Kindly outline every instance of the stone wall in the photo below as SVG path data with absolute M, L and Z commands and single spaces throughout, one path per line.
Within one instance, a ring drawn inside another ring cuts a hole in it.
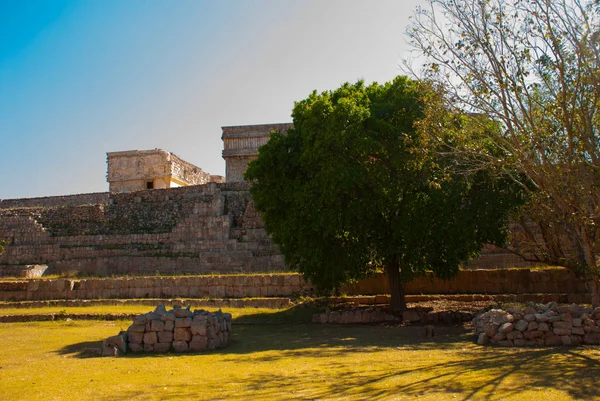
M 172 350 L 176 352 L 200 352 L 225 347 L 231 339 L 232 321 L 231 314 L 219 311 L 214 313 L 203 310 L 192 310 L 175 307 L 172 311 L 167 311 L 164 305 L 160 305 L 152 312 L 137 316 L 127 331 L 116 336 L 110 337 L 103 342 L 102 356 L 115 356 L 129 352 L 142 352 L 164 353 Z
M 84 279 L 33 279 L 25 281 L 12 281 L 0 282 L 0 300 L 5 301 L 74 299 L 117 299 L 140 298 L 234 298 L 275 297 L 291 297 L 313 293 L 313 288 L 299 273 L 282 274 L 218 275 L 167 277 L 104 278 Z M 455 279 L 447 281 L 425 278 L 419 279 L 406 285 L 406 295 L 436 294 L 569 294 L 589 303 L 589 296 L 584 284 L 566 270 L 558 269 L 548 270 L 508 270 L 504 271 L 476 270 L 462 271 Z M 374 279 L 367 279 L 341 289 L 342 294 L 353 295 L 389 294 L 386 279 L 382 276 Z
M 476 334 L 480 345 L 486 345 L 490 344 L 508 347 L 574 345 L 587 344 L 596 345 L 600 344 L 600 307 L 593 310 L 582 308 L 577 305 L 559 306 L 555 303 L 550 303 L 546 305 L 538 305 L 532 304 L 524 308 L 510 308 L 506 311 L 498 309 L 493 309 L 477 316 L 473 320 Z
M 282 257 L 264 232 L 260 218 L 254 208 L 245 184 L 211 184 L 111 195 L 106 204 L 51 207 L 25 207 L 0 209 L 0 238 L 9 242 L 0 258 L 0 265 L 46 264 L 50 274 L 81 273 L 96 275 L 127 274 L 180 274 L 286 271 Z

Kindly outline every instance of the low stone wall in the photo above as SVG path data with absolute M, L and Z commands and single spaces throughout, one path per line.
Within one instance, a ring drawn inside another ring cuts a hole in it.
M 579 305 L 559 306 L 555 302 L 544 305 L 531 304 L 524 309 L 516 308 L 510 308 L 506 310 L 493 309 L 474 317 L 473 322 L 479 345 L 486 345 L 490 344 L 509 347 L 570 345 L 591 344 L 596 345 L 600 344 L 600 307 L 593 310 L 581 308 Z
M 109 198 L 109 192 L 103 192 L 101 193 L 89 193 L 74 195 L 56 196 L 46 197 L 10 199 L 0 200 L 0 209 L 32 207 L 49 207 L 72 206 L 87 204 L 108 204 Z
M 357 324 L 387 322 L 402 322 L 410 324 L 434 325 L 453 325 L 472 320 L 474 315 L 473 313 L 461 311 L 444 311 L 436 312 L 423 308 L 413 308 L 400 312 L 396 313 L 386 308 L 354 308 L 340 311 L 330 311 L 313 315 L 312 320 L 313 323 L 342 324 Z
M 288 297 L 313 294 L 313 286 L 309 283 L 305 282 L 301 274 L 293 273 L 271 274 L 178 276 L 170 277 L 137 277 L 74 279 L 33 279 L 25 281 L 0 281 L 0 301 L 21 301 L 71 299 L 190 298 L 225 298 Z M 565 302 L 590 303 L 589 295 L 584 282 L 580 281 L 567 269 L 525 270 L 475 270 L 461 271 L 455 279 L 447 281 L 435 279 L 430 276 L 417 279 L 406 286 L 406 295 L 445 294 L 486 294 L 504 296 L 511 294 L 510 300 L 523 301 L 535 300 Z M 366 279 L 354 284 L 343 287 L 339 292 L 349 295 L 376 295 L 389 293 L 386 277 L 382 275 L 375 278 Z M 534 294 L 534 299 L 524 296 Z
M 102 355 L 116 355 L 128 352 L 152 352 L 159 353 L 172 351 L 179 352 L 198 352 L 225 347 L 231 340 L 232 320 L 231 314 L 219 311 L 214 313 L 202 310 L 196 310 L 192 312 L 189 308 L 185 309 L 176 307 L 172 311 L 167 311 L 164 305 L 160 305 L 152 312 L 135 317 L 133 324 L 126 331 L 107 339 L 103 342 Z

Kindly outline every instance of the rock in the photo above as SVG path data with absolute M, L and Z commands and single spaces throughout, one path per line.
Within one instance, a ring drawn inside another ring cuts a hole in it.
M 134 320 L 133 325 L 141 326 L 145 327 L 146 321 L 147 323 L 147 318 L 146 314 L 144 314 L 137 316 Z
M 583 337 L 583 341 L 585 344 L 589 344 L 593 345 L 600 344 L 600 334 L 598 333 L 586 333 Z
M 535 315 L 536 314 L 525 314 L 523 318 L 523 320 L 524 320 L 528 322 L 532 322 L 536 320 Z
M 571 345 L 577 346 L 583 343 L 583 339 L 582 336 L 576 335 L 571 335 L 570 337 Z
M 131 342 L 127 345 L 129 345 L 129 350 L 132 352 L 139 352 L 143 351 L 144 348 L 142 344 L 140 343 L 131 343 Z
M 512 323 L 508 322 L 501 325 L 498 330 L 501 333 L 507 333 L 513 330 L 514 326 Z
M 157 333 L 155 332 L 146 332 L 145 334 L 144 332 L 143 343 L 146 345 L 153 345 L 157 343 L 158 341 Z
M 580 318 L 573 318 L 571 322 L 573 327 L 581 327 L 582 325 L 582 319 Z
M 205 320 L 201 321 L 193 321 L 191 324 L 191 331 L 192 335 L 197 335 L 206 336 L 207 332 L 207 328 L 206 326 L 207 322 L 208 321 Z
M 189 343 L 189 349 L 190 351 L 195 352 L 203 351 L 207 348 L 208 344 L 208 341 L 206 336 L 196 335 L 194 335 Z
M 184 327 L 184 328 L 191 327 L 192 321 L 192 319 L 188 317 L 184 318 L 176 318 L 175 323 L 175 328 L 179 328 Z
M 506 339 L 507 337 L 507 335 L 506 334 L 502 332 L 499 332 L 492 337 L 492 342 L 498 342 Z
M 538 323 L 542 322 L 546 322 L 548 320 L 548 316 L 544 314 L 535 314 L 535 319 Z
M 177 341 L 190 341 L 191 339 L 191 332 L 189 328 L 186 328 L 183 327 L 179 328 L 175 328 L 174 333 L 174 342 Z
M 510 347 L 514 345 L 514 342 L 510 340 L 501 340 L 503 341 L 498 341 L 497 345 L 504 347 Z
M 175 308 L 174 306 L 173 313 L 174 313 L 176 318 L 189 318 L 193 317 L 193 311 L 192 313 L 189 309 Z
M 127 331 L 130 332 L 141 332 L 141 333 L 145 332 L 146 327 L 146 323 L 142 323 L 144 324 L 133 324 L 130 326 L 129 327 Z
M 564 344 L 562 342 L 562 340 L 560 336 L 559 336 L 554 335 L 554 336 L 545 337 L 544 341 L 546 346 L 555 346 Z
M 480 333 L 478 339 L 477 344 L 480 345 L 488 345 L 490 342 L 490 337 L 486 334 L 484 333 Z
M 506 335 L 506 338 L 510 340 L 522 339 L 524 337 L 522 332 L 513 330 L 515 331 L 508 332 Z
M 549 331 L 550 329 L 547 323 L 543 322 L 542 322 L 538 324 L 538 330 L 545 332 Z
M 116 357 L 122 355 L 118 347 L 113 344 L 109 344 L 106 340 L 104 340 L 102 346 L 101 356 L 112 356 Z
M 173 332 L 169 331 L 159 331 L 161 332 L 157 332 L 158 337 L 158 341 L 162 343 L 170 343 L 173 341 L 174 337 L 174 336 Z
M 585 333 L 584 329 L 581 327 L 573 327 L 575 328 L 571 329 L 571 333 L 574 335 L 578 335 L 583 336 Z
M 175 321 L 176 317 L 173 311 L 170 311 L 165 314 L 162 315 L 161 320 L 165 322 L 174 321 Z
M 561 321 L 566 322 L 571 322 L 573 318 L 571 314 L 572 313 L 565 313 L 560 315 Z
M 127 351 L 127 345 L 128 337 L 126 332 L 125 331 L 121 331 L 118 335 L 112 336 L 107 338 L 104 342 L 108 345 L 112 345 L 117 347 L 121 354 L 125 354 Z
M 527 331 L 533 331 L 538 329 L 539 325 L 538 323 L 534 321 L 530 321 L 527 328 Z
M 571 336 L 569 335 L 565 335 L 561 336 L 562 345 L 571 345 Z
M 188 347 L 188 343 L 185 341 L 173 341 L 172 346 L 174 351 L 177 352 L 187 352 L 189 348 Z
M 159 332 L 164 331 L 165 325 L 165 324 L 163 321 L 159 320 L 152 320 L 150 330 L 152 331 Z
M 171 348 L 171 342 L 159 342 L 155 344 L 154 345 L 154 349 L 153 351 L 157 353 L 163 353 L 168 352 Z
M 526 341 L 524 339 L 520 338 L 514 340 L 514 345 L 520 347 L 526 346 L 525 345 Z M 516 332 L 519 333 L 521 332 Z
M 558 329 L 571 329 L 573 326 L 571 322 L 559 321 L 553 323 L 553 328 Z
M 172 321 L 166 321 L 165 324 L 164 331 L 168 331 L 173 332 L 175 324 L 174 320 Z
M 144 352 L 149 353 L 154 351 L 154 345 L 152 344 L 144 344 L 143 347 Z
M 143 332 L 128 332 L 128 342 L 131 343 L 141 344 L 143 342 L 144 334 Z
M 527 329 L 529 323 L 527 321 L 523 320 L 519 320 L 514 326 L 515 329 L 522 332 L 523 331 Z
M 166 308 L 164 304 L 159 304 L 155 309 L 153 313 L 154 313 L 162 317 L 163 315 L 167 313 L 167 312 Z
M 525 339 L 530 340 L 541 337 L 544 337 L 544 332 L 538 330 L 534 330 L 532 331 L 525 331 L 523 334 Z
M 570 336 L 571 334 L 571 330 L 569 329 L 565 329 L 555 328 L 552 330 L 555 335 L 560 336 Z

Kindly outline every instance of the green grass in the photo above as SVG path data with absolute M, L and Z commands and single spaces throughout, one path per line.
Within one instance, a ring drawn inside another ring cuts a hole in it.
M 66 321 L 0 324 L 0 400 L 166 400 L 170 399 L 237 400 L 297 400 L 320 399 L 343 400 L 399 400 L 408 399 L 443 400 L 542 400 L 600 399 L 600 349 L 596 347 L 581 348 L 521 349 L 483 348 L 474 344 L 472 334 L 460 327 L 438 328 L 434 340 L 423 337 L 423 327 L 315 325 L 303 322 L 311 309 L 298 307 L 287 310 L 231 310 L 240 322 L 282 321 L 286 324 L 233 324 L 233 343 L 228 348 L 203 354 L 128 355 L 120 358 L 95 358 L 85 349 L 99 347 L 101 340 L 129 326 L 129 321 Z

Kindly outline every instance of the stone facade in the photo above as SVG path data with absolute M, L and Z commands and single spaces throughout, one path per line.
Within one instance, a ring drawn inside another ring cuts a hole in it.
M 226 182 L 244 182 L 243 174 L 247 168 L 249 162 L 257 158 L 259 147 L 265 144 L 269 139 L 271 131 L 279 131 L 284 133 L 294 126 L 290 123 L 282 123 L 280 124 L 246 125 L 247 126 L 228 126 L 222 127 L 222 137 L 224 149 L 222 155 L 226 162 Z
M 173 154 L 160 149 L 153 150 L 140 150 L 113 152 L 107 153 L 107 162 L 108 166 L 107 179 L 109 183 L 109 192 L 114 193 L 131 192 L 149 189 L 161 189 L 184 186 L 205 184 L 211 182 L 224 182 L 224 177 L 208 174 L 200 168 L 179 158 Z
M 152 274 L 185 274 L 286 271 L 282 257 L 266 235 L 254 208 L 246 184 L 224 184 L 210 183 L 205 185 L 117 194 L 111 194 L 107 204 L 51 207 L 16 207 L 0 209 L 0 238 L 8 242 L 0 259 L 0 266 L 46 264 L 50 274 L 81 273 L 98 275 L 125 274 L 145 275 Z

